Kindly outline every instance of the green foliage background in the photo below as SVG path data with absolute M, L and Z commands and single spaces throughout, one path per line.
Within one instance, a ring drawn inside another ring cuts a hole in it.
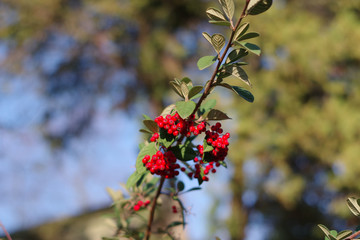
M 237 226 L 246 224 L 252 215 L 260 212 L 264 217 L 266 225 L 274 228 L 267 239 L 321 239 L 320 231 L 316 228 L 316 223 L 325 223 L 340 230 L 347 224 L 353 227 L 354 221 L 346 206 L 346 197 L 359 194 L 360 186 L 358 180 L 360 173 L 360 114 L 359 110 L 360 102 L 360 50 L 357 46 L 360 39 L 360 1 L 282 1 L 283 5 L 279 2 L 269 11 L 258 17 L 251 19 L 252 27 L 262 35 L 259 43 L 263 50 L 262 59 L 251 58 L 249 74 L 254 86 L 255 103 L 249 105 L 243 101 L 234 103 L 238 110 L 239 123 L 237 127 L 238 139 L 232 147 L 238 151 L 230 151 L 235 167 L 232 183 L 234 195 L 233 206 L 235 210 L 229 224 L 233 239 L 242 234 L 243 229 Z M 257 201 L 249 206 L 244 206 L 242 201 L 243 191 L 251 191 L 257 195 Z M 251 161 L 256 163 L 256 175 L 245 174 L 243 166 Z

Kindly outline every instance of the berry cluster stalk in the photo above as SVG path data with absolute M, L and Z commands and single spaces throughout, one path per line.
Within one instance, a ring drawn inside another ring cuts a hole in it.
M 215 86 L 214 83 L 216 76 L 219 71 L 219 69 L 228 52 L 228 51 L 232 45 L 232 43 L 236 29 L 239 27 L 241 22 L 244 17 L 246 17 L 246 11 L 248 7 L 250 0 L 246 0 L 246 2 L 241 15 L 234 27 L 232 20 L 230 20 L 231 26 L 231 36 L 221 57 L 218 54 L 218 60 L 217 65 L 213 73 L 211 78 L 197 104 L 192 114 L 195 114 L 196 112 L 199 108 L 201 104 L 206 98 L 210 93 L 211 88 Z M 149 219 L 146 232 L 145 239 L 149 240 L 151 235 L 151 229 L 154 217 L 156 206 L 157 199 L 159 198 L 165 179 L 163 175 L 160 180 L 160 183 L 155 196 L 152 202 Z M 183 136 L 180 141 L 180 139 L 179 138 L 178 144 L 182 141 Z

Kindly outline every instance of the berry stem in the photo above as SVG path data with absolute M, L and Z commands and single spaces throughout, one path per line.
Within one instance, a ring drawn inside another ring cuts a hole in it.
M 11 236 L 10 235 L 7 231 L 5 227 L 0 220 L 0 226 L 5 234 L 8 240 L 12 240 Z
M 148 240 L 150 239 L 152 223 L 154 218 L 154 214 L 155 212 L 157 199 L 159 198 L 161 192 L 165 179 L 165 178 L 163 175 L 160 180 L 160 183 L 155 196 L 152 203 L 150 213 L 149 220 L 147 225 L 147 229 L 145 239 Z
M 247 14 L 246 13 L 247 8 L 249 4 L 250 0 L 246 0 L 246 2 L 241 15 L 235 26 L 230 30 L 232 30 L 230 38 L 222 55 L 218 60 L 217 65 L 208 84 L 207 84 L 205 89 L 196 106 L 192 114 L 195 114 L 196 112 L 199 108 L 201 104 L 206 98 L 210 93 L 211 88 L 214 86 L 214 82 L 217 74 L 221 65 L 221 64 L 225 58 L 226 55 L 232 44 L 235 33 L 243 18 L 245 18 Z
M 360 231 L 358 231 L 354 233 L 345 239 L 345 240 L 356 239 L 354 238 L 360 235 Z

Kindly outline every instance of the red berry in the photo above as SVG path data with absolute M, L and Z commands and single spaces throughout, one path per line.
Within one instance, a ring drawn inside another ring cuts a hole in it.
M 139 200 L 137 204 L 137 205 L 141 206 L 140 207 L 144 205 L 143 201 Z
M 135 211 L 139 211 L 140 210 L 140 206 L 136 204 L 133 208 L 134 210 Z
M 144 204 L 145 204 L 145 206 L 149 205 L 150 204 L 150 200 L 146 200 Z

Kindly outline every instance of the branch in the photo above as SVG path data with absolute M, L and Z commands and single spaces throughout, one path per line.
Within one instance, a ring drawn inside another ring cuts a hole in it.
M 354 233 L 345 239 L 346 240 L 356 239 L 354 238 L 360 235 L 360 231 L 358 231 Z
M 155 196 L 152 203 L 151 207 L 149 220 L 147 225 L 147 229 L 145 239 L 148 240 L 150 239 L 152 223 L 154 218 L 154 216 L 156 205 L 157 200 L 160 195 L 161 191 L 162 188 L 165 180 L 165 178 L 163 175 L 160 180 L 160 183 Z
M 8 240 L 12 240 L 11 236 L 9 234 L 4 226 L 0 220 L 0 226 L 5 234 Z

